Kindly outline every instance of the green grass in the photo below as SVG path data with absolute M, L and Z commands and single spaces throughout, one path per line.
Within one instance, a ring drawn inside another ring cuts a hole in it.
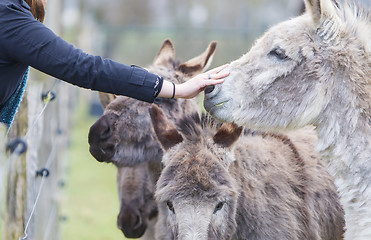
M 74 125 L 71 130 L 71 142 L 68 154 L 68 163 L 66 185 L 63 195 L 61 210 L 61 214 L 67 217 L 67 220 L 61 224 L 61 240 L 106 240 L 125 239 L 124 236 L 116 226 L 116 218 L 119 211 L 118 197 L 116 187 L 116 168 L 112 165 L 100 163 L 91 156 L 88 150 L 88 141 L 87 137 L 90 126 L 94 123 L 95 119 L 88 116 L 87 111 L 86 100 L 82 100 L 86 102 L 79 105 L 75 111 L 74 121 Z

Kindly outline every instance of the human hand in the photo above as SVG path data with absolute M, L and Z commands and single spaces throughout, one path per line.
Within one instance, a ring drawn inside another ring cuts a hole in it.
M 226 64 L 210 70 L 204 73 L 199 74 L 191 79 L 182 84 L 176 85 L 175 92 L 175 98 L 185 98 L 187 99 L 192 98 L 196 96 L 208 86 L 219 84 L 224 82 L 224 78 L 231 74 L 227 71 L 222 71 L 225 70 L 229 65 L 230 64 Z

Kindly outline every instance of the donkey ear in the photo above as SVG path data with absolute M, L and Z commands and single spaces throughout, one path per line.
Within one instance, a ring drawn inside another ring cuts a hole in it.
M 160 50 L 156 56 L 154 60 L 153 65 L 158 66 L 166 66 L 172 61 L 169 61 L 175 59 L 175 49 L 173 44 L 170 39 L 166 39 L 163 44 Z
M 107 105 L 111 102 L 117 97 L 116 95 L 107 93 L 99 92 L 99 97 L 101 104 L 103 108 L 104 109 L 105 109 Z
M 156 135 L 164 150 L 167 150 L 177 144 L 183 141 L 183 138 L 172 123 L 168 120 L 164 114 L 163 110 L 153 103 L 152 106 L 149 110 L 149 111 L 151 118 L 153 127 Z
M 306 12 L 307 12 L 311 14 L 313 19 L 315 23 L 318 23 L 320 19 L 321 15 L 321 11 L 320 0 L 304 0 Z
M 179 66 L 179 71 L 180 71 L 189 76 L 194 76 L 202 72 L 207 69 L 210 65 L 212 61 L 213 55 L 214 55 L 217 44 L 218 43 L 214 41 L 209 44 L 209 45 L 205 52 L 200 55 L 199 56 L 187 61 Z
M 240 127 L 233 123 L 224 123 L 218 130 L 214 137 L 213 138 L 214 142 L 222 147 L 228 147 L 232 146 L 232 144 L 236 142 L 242 133 L 243 127 Z
M 335 7 L 336 2 L 333 0 L 304 0 L 305 4 L 306 12 L 309 12 L 312 16 L 313 19 L 316 24 L 319 24 L 321 18 L 335 17 L 337 16 L 336 9 L 336 5 Z

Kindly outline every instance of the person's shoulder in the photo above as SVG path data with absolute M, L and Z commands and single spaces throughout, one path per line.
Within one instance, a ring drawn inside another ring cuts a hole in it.
M 0 9 L 2 10 L 11 9 L 18 10 L 26 12 L 29 12 L 30 10 L 30 6 L 23 0 L 3 0 L 1 1 L 0 2 Z
M 0 3 L 0 23 L 2 24 L 6 23 L 8 24 L 10 20 L 22 19 L 24 20 L 33 19 L 32 13 L 31 13 L 29 5 L 24 1 L 22 0 L 1 0 Z

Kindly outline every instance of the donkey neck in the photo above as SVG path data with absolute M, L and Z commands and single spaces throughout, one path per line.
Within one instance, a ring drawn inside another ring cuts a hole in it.
M 371 118 L 364 115 L 357 109 L 350 110 L 349 109 L 336 113 L 328 111 L 323 115 L 322 122 L 317 126 L 318 138 L 318 142 L 316 147 L 322 156 L 322 158 L 327 164 L 327 168 L 330 174 L 335 176 L 335 183 L 341 196 L 340 200 L 345 212 L 345 220 L 347 224 L 347 230 L 345 234 L 345 239 L 370 239 L 370 233 L 367 229 L 371 228 L 371 201 L 371 122 Z M 348 118 L 349 116 L 356 117 L 355 123 Z
M 321 117 L 316 124 L 319 140 L 317 145 L 317 149 L 325 159 L 341 159 L 345 165 L 350 167 L 358 162 L 360 163 L 368 160 L 367 168 L 371 169 L 371 114 L 370 109 L 361 108 L 355 101 L 351 102 L 352 99 L 344 99 L 341 94 L 337 94 L 337 96 L 332 98 Z M 362 168 L 367 166 L 358 166 Z
M 340 174 L 346 178 L 350 178 L 355 181 L 353 175 L 362 176 L 358 180 L 360 185 L 363 180 L 364 184 L 369 184 L 371 180 L 371 110 L 369 106 L 365 107 L 360 103 L 366 99 L 359 101 L 357 96 L 349 97 L 349 94 L 338 93 L 334 95 L 317 123 L 317 129 L 319 140 L 316 147 L 318 152 L 320 152 L 324 160 L 327 162 L 329 171 L 332 175 L 338 176 Z M 353 184 L 359 184 L 355 182 Z

